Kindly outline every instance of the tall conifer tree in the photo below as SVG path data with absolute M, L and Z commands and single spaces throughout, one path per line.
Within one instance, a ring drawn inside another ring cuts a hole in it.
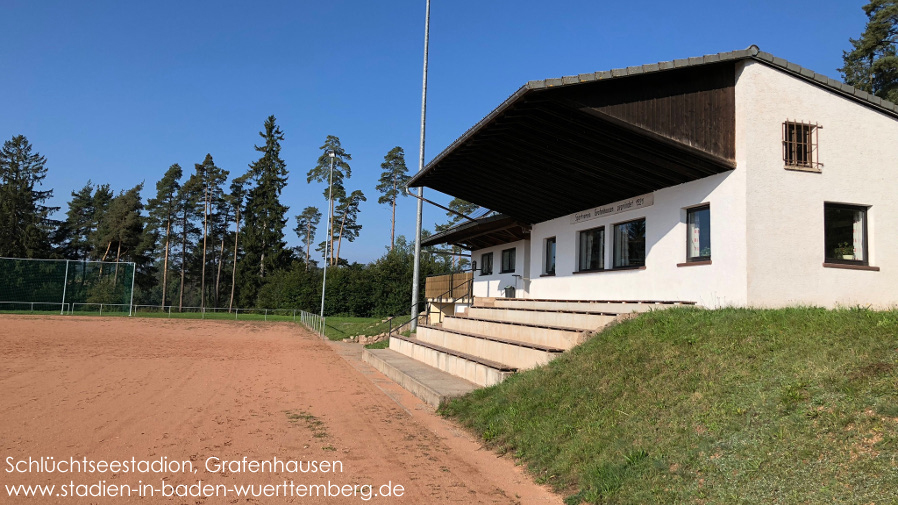
M 844 66 L 839 70 L 842 74 L 845 82 L 855 87 L 884 99 L 898 103 L 898 0 L 872 0 L 863 7 L 868 19 L 865 30 L 858 39 L 850 39 L 852 50 L 843 52 Z
M 24 135 L 18 135 L 5 142 L 0 150 L 0 256 L 35 258 L 47 258 L 50 253 L 49 233 L 55 225 L 48 216 L 59 208 L 43 205 L 52 195 L 52 190 L 39 190 L 47 173 L 46 159 L 37 152 L 32 152 L 32 146 Z
M 403 189 L 409 179 L 408 172 L 404 158 L 404 152 L 402 148 L 398 146 L 390 150 L 384 158 L 384 162 L 380 165 L 383 170 L 376 189 L 383 195 L 377 201 L 381 204 L 389 204 L 391 207 L 391 226 L 390 249 L 392 251 L 395 241 L 395 218 L 397 199 L 401 196 L 405 196 Z
M 169 257 L 171 249 L 173 229 L 178 210 L 178 195 L 181 185 L 182 169 L 177 163 L 170 166 L 162 178 L 156 185 L 157 193 L 156 197 L 149 200 L 147 205 L 150 217 L 150 223 L 156 228 L 164 231 L 162 286 L 161 306 L 165 306 L 168 286 Z
M 280 196 L 287 183 L 288 174 L 285 163 L 280 157 L 280 142 L 285 139 L 283 133 L 276 123 L 276 118 L 269 115 L 264 124 L 264 131 L 259 133 L 264 143 L 254 148 L 262 155 L 257 161 L 250 165 L 253 186 L 248 195 L 245 211 L 245 221 L 243 242 L 245 253 L 241 270 L 245 275 L 241 287 L 248 290 L 240 296 L 245 301 L 254 302 L 258 287 L 266 276 L 272 272 L 285 267 L 291 258 L 287 250 L 283 230 L 287 220 L 285 214 L 289 208 L 281 203 Z

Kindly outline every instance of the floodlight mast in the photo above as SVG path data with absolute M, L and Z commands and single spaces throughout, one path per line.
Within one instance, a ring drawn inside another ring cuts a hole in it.
M 415 331 L 417 327 L 417 322 L 419 311 L 418 303 L 419 293 L 421 240 L 423 205 L 423 187 L 419 187 L 417 204 L 415 238 L 415 247 L 413 277 L 410 331 Z M 425 25 L 424 55 L 423 72 L 421 120 L 419 163 L 419 173 L 423 170 L 425 157 L 426 104 L 429 36 L 430 1 L 426 1 Z
M 335 159 L 336 159 L 336 154 L 334 150 L 330 149 L 325 152 L 330 159 L 328 198 L 328 214 L 327 229 L 329 236 L 325 238 L 324 257 L 323 271 L 322 292 L 320 316 L 323 322 L 324 314 L 326 283 L 326 276 L 328 260 L 328 245 L 333 235 L 332 230 L 332 218 L 331 214 L 332 204 L 332 183 Z

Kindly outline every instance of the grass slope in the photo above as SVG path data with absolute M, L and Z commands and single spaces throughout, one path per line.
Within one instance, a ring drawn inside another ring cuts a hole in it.
M 775 310 L 724 310 L 674 309 L 649 313 L 611 328 L 544 367 L 516 375 L 497 386 L 474 392 L 443 407 L 442 412 L 477 431 L 495 449 L 513 454 L 541 480 L 567 495 L 567 503 L 643 504 L 648 503 L 812 503 L 898 504 L 898 311 L 795 309 Z

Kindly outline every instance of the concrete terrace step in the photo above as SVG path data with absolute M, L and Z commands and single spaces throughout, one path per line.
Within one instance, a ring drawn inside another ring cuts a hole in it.
M 422 363 L 416 360 L 389 349 L 364 349 L 362 355 L 362 359 L 407 390 L 431 406 L 438 407 L 443 403 L 451 398 L 463 395 L 479 387 L 476 384 Z
M 480 335 L 489 335 L 496 338 L 563 349 L 567 350 L 583 342 L 589 333 L 578 328 L 531 324 L 505 321 L 499 321 L 466 317 L 449 316 L 443 319 L 442 328 Z
M 441 346 L 414 339 L 398 336 L 390 336 L 390 349 L 404 355 L 428 365 L 481 386 L 489 386 L 500 383 L 507 377 L 518 370 L 510 366 Z
M 527 369 L 546 364 L 565 350 L 560 348 L 504 339 L 486 335 L 474 334 L 443 328 L 438 328 L 430 326 L 418 326 L 417 340 L 457 351 L 514 367 L 520 370 Z
M 479 299 L 481 303 L 487 304 L 491 303 L 495 307 L 533 309 L 542 310 L 565 310 L 614 313 L 621 314 L 636 312 L 643 312 L 681 306 L 694 306 L 695 302 L 681 301 L 645 301 L 623 300 L 558 300 L 511 298 L 496 298 L 491 300 Z M 478 304 L 478 299 L 475 299 L 474 307 L 485 306 Z
M 611 312 L 579 311 L 563 309 L 524 308 L 508 307 L 469 307 L 466 314 L 472 318 L 540 325 L 569 327 L 594 331 L 615 320 L 618 314 Z

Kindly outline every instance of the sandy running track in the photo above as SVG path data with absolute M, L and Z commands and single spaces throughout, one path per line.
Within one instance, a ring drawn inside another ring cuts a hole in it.
M 511 462 L 479 448 L 476 442 L 358 359 L 358 347 L 328 343 L 290 323 L 255 323 L 247 322 L 74 317 L 0 316 L 0 503 L 471 503 L 560 503 L 560 498 L 531 483 Z M 169 470 L 161 472 L 119 471 L 68 473 L 48 472 L 20 462 L 43 457 L 59 460 L 135 462 L 190 461 L 196 473 Z M 241 472 L 239 468 L 207 471 L 207 460 L 243 460 L 253 461 L 341 462 L 342 472 Z M 6 485 L 55 485 L 54 495 L 102 493 L 106 496 L 10 498 Z M 197 481 L 216 488 L 213 496 L 161 497 L 161 493 L 198 493 Z M 402 486 L 402 497 L 372 496 L 387 485 Z M 320 496 L 324 488 L 297 488 L 309 484 L 326 484 L 330 494 L 344 494 L 352 486 L 354 496 Z M 109 497 L 123 492 L 110 487 L 130 486 L 131 497 Z M 250 496 L 237 496 L 235 486 L 249 486 Z M 181 488 L 162 489 L 162 481 Z

